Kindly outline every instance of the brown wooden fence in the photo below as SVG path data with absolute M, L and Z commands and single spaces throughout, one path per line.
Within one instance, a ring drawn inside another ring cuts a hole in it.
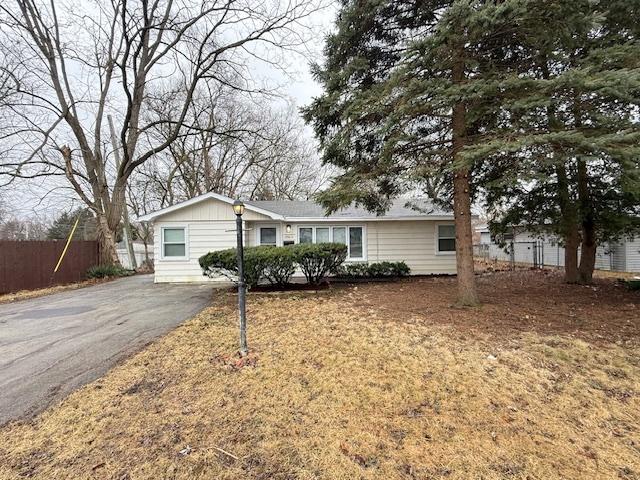
M 52 273 L 65 245 L 65 241 L 0 241 L 0 294 L 48 287 L 54 285 L 76 282 L 84 279 L 88 268 L 98 263 L 98 245 L 96 241 L 72 241 L 60 267 L 57 273 Z

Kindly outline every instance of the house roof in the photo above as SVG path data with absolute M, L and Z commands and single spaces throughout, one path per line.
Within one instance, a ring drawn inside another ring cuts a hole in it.
M 245 204 L 261 208 L 278 214 L 288 219 L 352 219 L 356 218 L 373 220 L 386 218 L 439 217 L 453 217 L 452 212 L 448 212 L 438 208 L 426 200 L 420 200 L 396 199 L 388 210 L 382 215 L 378 215 L 361 207 L 350 206 L 327 215 L 323 206 L 313 201 L 245 201 Z
M 396 199 L 386 213 L 382 215 L 378 215 L 363 208 L 353 206 L 342 209 L 327 216 L 323 207 L 314 201 L 291 201 L 287 200 L 265 201 L 244 201 L 247 210 L 262 214 L 275 220 L 306 221 L 367 220 L 400 220 L 404 219 L 427 220 L 453 220 L 453 212 L 436 207 L 430 202 L 424 199 Z M 214 199 L 233 205 L 233 198 L 210 192 L 143 216 L 139 217 L 139 221 L 152 221 L 163 215 L 209 199 Z

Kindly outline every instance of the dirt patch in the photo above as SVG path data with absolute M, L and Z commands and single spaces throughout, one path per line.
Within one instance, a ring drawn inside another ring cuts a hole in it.
M 593 285 L 585 286 L 564 284 L 561 273 L 548 270 L 525 270 L 510 272 L 486 273 L 477 277 L 482 304 L 479 308 L 463 309 L 454 309 L 456 280 L 450 277 L 411 279 L 383 285 L 372 284 L 348 292 L 349 298 L 364 309 L 374 309 L 388 318 L 403 322 L 450 325 L 455 326 L 458 332 L 469 332 L 489 334 L 500 340 L 524 332 L 534 332 L 544 335 L 564 334 L 590 341 L 619 342 L 637 342 L 640 337 L 640 292 L 630 292 L 622 285 L 610 280 L 597 279 Z
M 319 284 L 315 285 L 307 283 L 291 283 L 284 285 L 269 285 L 271 284 L 258 285 L 251 287 L 249 293 L 270 293 L 293 292 L 300 292 L 305 291 L 312 292 L 330 289 L 330 286 L 328 282 L 324 281 Z M 229 290 L 235 290 L 234 288 Z
M 455 293 L 453 280 L 440 278 L 339 288 L 317 293 L 252 296 L 248 305 L 250 357 L 237 358 L 237 314 L 232 296 L 217 297 L 219 302 L 94 383 L 89 384 L 31 422 L 0 428 L 0 478 L 199 479 L 466 479 L 637 478 L 640 474 L 640 348 L 633 339 L 638 327 L 626 329 L 620 341 L 586 321 L 584 333 L 575 325 L 567 329 L 564 315 L 543 316 L 553 304 L 562 312 L 590 306 L 589 314 L 602 319 L 607 310 L 612 330 L 640 320 L 631 314 L 639 299 L 609 284 L 583 291 L 542 275 L 510 275 L 479 278 L 485 305 L 475 310 L 450 308 Z M 525 325 L 508 316 L 525 313 L 541 315 Z

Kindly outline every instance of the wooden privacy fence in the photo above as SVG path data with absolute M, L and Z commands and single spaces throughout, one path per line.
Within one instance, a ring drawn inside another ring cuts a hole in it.
M 72 241 L 58 271 L 54 275 L 53 271 L 65 245 L 65 241 L 8 241 L 0 240 L 0 294 L 48 287 L 54 285 L 76 282 L 85 279 L 87 269 L 99 263 L 98 246 L 97 241 Z

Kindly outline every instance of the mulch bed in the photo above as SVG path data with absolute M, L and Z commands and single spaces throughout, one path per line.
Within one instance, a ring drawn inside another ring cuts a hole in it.
M 289 292 L 312 291 L 328 290 L 330 287 L 330 283 L 325 281 L 320 284 L 316 285 L 305 283 L 292 283 L 284 286 L 270 285 L 258 285 L 251 288 L 249 292 L 252 293 L 284 293 Z
M 502 337 L 527 331 L 533 331 L 540 334 L 566 334 L 589 341 L 638 342 L 640 338 L 640 292 L 629 291 L 622 285 L 610 279 L 596 279 L 593 285 L 568 285 L 563 282 L 562 273 L 546 270 L 520 270 L 513 272 L 486 273 L 477 277 L 478 287 L 482 305 L 477 308 L 452 309 L 455 299 L 455 278 L 439 277 L 400 280 L 392 283 L 377 284 L 373 283 L 363 286 L 358 294 L 353 296 L 353 300 L 358 305 L 384 312 L 388 318 L 405 322 L 409 318 L 418 321 L 451 325 L 460 331 L 470 330 Z

